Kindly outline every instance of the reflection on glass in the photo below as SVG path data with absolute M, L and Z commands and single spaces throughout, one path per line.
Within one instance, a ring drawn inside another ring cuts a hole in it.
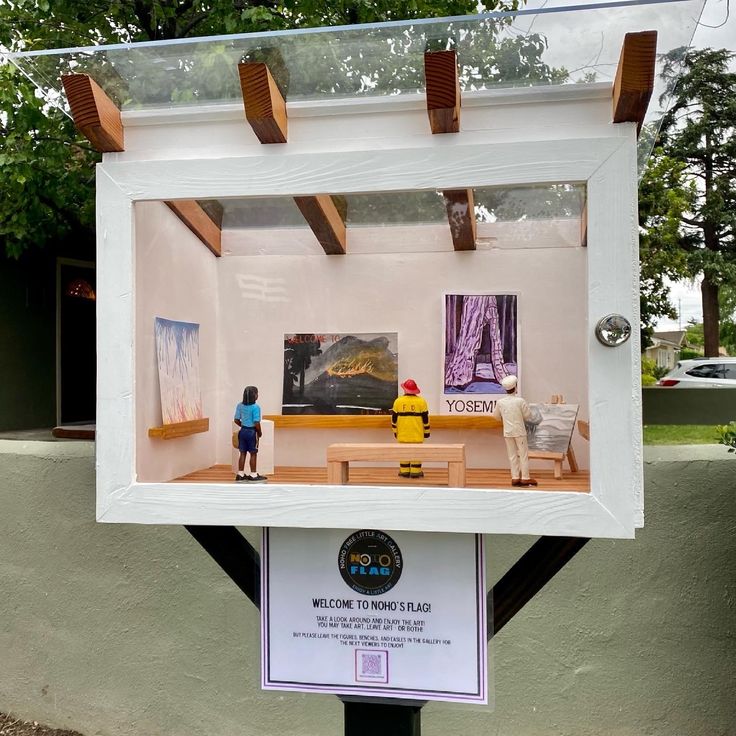
M 476 223 L 517 222 L 540 220 L 579 220 L 585 198 L 585 184 L 559 183 L 560 184 L 477 188 L 473 190 Z M 349 228 L 418 224 L 446 223 L 448 219 L 447 208 L 441 191 L 420 190 L 338 195 L 332 195 L 337 207 Z M 306 222 L 291 196 L 217 200 L 203 200 L 198 202 L 223 229 L 233 230 L 279 228 L 306 228 Z
M 424 85 L 423 52 L 451 47 L 457 49 L 461 87 L 464 92 L 489 88 L 613 81 L 625 32 L 653 29 L 659 32 L 658 51 L 665 52 L 688 44 L 705 0 L 682 0 L 678 2 L 622 2 L 579 8 L 533 7 L 510 13 L 492 13 L 448 19 L 417 20 L 380 24 L 226 36 L 11 55 L 11 59 L 42 87 L 60 93 L 60 75 L 71 72 L 90 73 L 122 109 L 241 101 L 237 64 L 242 60 L 266 61 L 288 101 L 316 99 L 328 96 L 380 96 L 422 92 Z M 656 88 L 651 108 L 654 114 L 659 92 Z

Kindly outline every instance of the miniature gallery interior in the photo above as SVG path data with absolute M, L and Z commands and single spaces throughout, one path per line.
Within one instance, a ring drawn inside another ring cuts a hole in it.
M 508 377 L 517 377 L 516 395 L 525 397 L 531 409 L 524 426 L 536 487 L 588 490 L 586 420 L 586 250 L 580 238 L 585 186 L 568 183 L 510 189 L 477 189 L 472 192 L 477 230 L 474 250 L 455 250 L 443 192 L 395 192 L 332 197 L 344 212 L 349 246 L 345 255 L 327 255 L 291 197 L 201 203 L 222 228 L 222 257 L 216 260 L 170 210 L 160 202 L 136 204 L 137 324 L 136 384 L 144 389 L 138 398 L 139 414 L 138 471 L 143 480 L 171 480 L 157 464 L 162 440 L 150 436 L 149 427 L 217 419 L 221 440 L 211 463 L 176 476 L 185 480 L 233 482 L 239 454 L 236 425 L 230 424 L 247 386 L 254 386 L 261 419 L 256 475 L 273 483 L 323 483 L 328 480 L 328 449 L 347 444 L 367 446 L 367 458 L 353 446 L 349 482 L 385 484 L 410 483 L 510 487 L 522 479 L 511 475 L 501 416 L 492 416 L 499 399 L 509 395 L 501 382 Z M 401 442 L 424 443 L 419 459 L 388 455 Z M 462 445 L 466 478 L 452 482 L 453 457 Z M 428 430 L 415 433 L 410 425 L 423 424 L 414 399 L 424 400 Z M 176 273 L 183 263 L 195 263 L 196 280 Z M 403 408 L 394 405 L 399 397 L 412 397 Z M 169 442 L 183 444 L 192 440 L 178 437 Z M 160 284 L 162 272 L 173 277 Z

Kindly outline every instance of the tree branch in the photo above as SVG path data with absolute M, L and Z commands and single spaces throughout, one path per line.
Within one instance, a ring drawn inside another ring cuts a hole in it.
M 203 11 L 196 15 L 184 26 L 178 29 L 177 34 L 180 38 L 186 36 L 198 25 L 204 20 L 208 17 L 208 13 Z

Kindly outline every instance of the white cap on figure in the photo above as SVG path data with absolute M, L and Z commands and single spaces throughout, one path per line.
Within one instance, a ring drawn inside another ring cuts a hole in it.
M 508 391 L 515 389 L 517 385 L 517 377 L 513 375 L 508 375 L 501 380 L 501 384 L 504 389 Z

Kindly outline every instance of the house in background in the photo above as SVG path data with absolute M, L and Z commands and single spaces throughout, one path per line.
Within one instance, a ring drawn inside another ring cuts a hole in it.
M 53 248 L 26 251 L 17 261 L 0 253 L 0 412 L 0 431 L 47 429 L 60 425 L 93 423 L 95 419 L 95 388 L 96 357 L 95 312 L 96 296 L 94 243 L 80 239 L 56 243 Z
M 644 352 L 644 357 L 654 361 L 658 368 L 663 368 L 669 370 L 675 367 L 681 351 L 686 333 L 685 329 L 676 331 L 656 332 L 652 335 L 651 341 L 652 343 Z

